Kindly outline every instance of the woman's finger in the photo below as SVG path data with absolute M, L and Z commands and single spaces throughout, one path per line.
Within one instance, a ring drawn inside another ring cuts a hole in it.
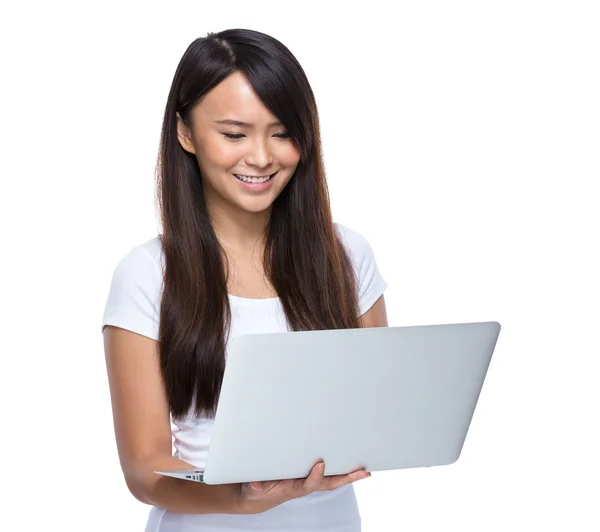
M 248 486 L 249 490 L 258 493 L 260 493 L 264 491 L 264 483 L 262 482 L 250 482 Z
M 367 478 L 372 475 L 364 470 L 360 470 L 354 472 L 347 475 L 338 475 L 327 477 L 322 482 L 320 489 L 326 491 L 333 490 L 348 484 Z
M 314 466 L 309 475 L 302 483 L 302 488 L 309 493 L 317 490 L 320 486 L 323 481 L 324 477 L 325 464 L 322 461 Z

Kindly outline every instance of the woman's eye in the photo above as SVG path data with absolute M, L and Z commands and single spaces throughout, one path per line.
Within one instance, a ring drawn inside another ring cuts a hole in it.
M 239 134 L 223 133 L 223 134 L 226 138 L 234 140 L 238 140 L 246 136 L 243 134 Z M 282 139 L 286 139 L 290 137 L 289 133 L 285 132 L 286 133 L 279 133 L 274 135 L 274 137 Z

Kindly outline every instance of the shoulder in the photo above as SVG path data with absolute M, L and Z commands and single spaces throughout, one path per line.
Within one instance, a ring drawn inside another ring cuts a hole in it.
M 156 236 L 142 243 L 136 245 L 120 257 L 114 269 L 104 312 L 103 327 L 110 324 L 134 331 L 152 338 L 157 338 L 160 304 L 163 276 L 163 255 L 160 237 Z
M 138 268 L 147 269 L 153 267 L 162 267 L 163 254 L 160 236 L 158 235 L 142 243 L 137 244 L 132 247 L 125 254 L 121 256 L 117 264 L 117 268 L 125 271 Z
M 353 264 L 358 284 L 359 309 L 362 314 L 368 310 L 383 293 L 387 287 L 387 283 L 380 272 L 373 249 L 367 238 L 355 230 L 339 223 L 334 223 L 335 227 L 341 241 L 346 249 Z
M 341 241 L 347 250 L 361 277 L 364 275 L 365 268 L 368 269 L 376 262 L 373 249 L 367 238 L 357 231 L 349 227 L 335 222 L 336 229 Z
M 120 286 L 124 288 L 134 284 L 155 286 L 158 280 L 162 281 L 163 257 L 161 241 L 159 235 L 142 243 L 135 245 L 120 257 L 114 269 L 112 282 L 116 287 Z
M 354 256 L 358 258 L 371 250 L 371 247 L 368 241 L 362 234 L 351 228 L 335 221 L 334 225 L 338 234 L 340 237 L 342 242 L 345 246 L 352 254 Z

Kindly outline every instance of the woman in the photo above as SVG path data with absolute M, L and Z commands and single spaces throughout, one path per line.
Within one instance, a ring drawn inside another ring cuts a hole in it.
M 321 153 L 317 107 L 306 75 L 290 51 L 274 38 L 251 30 L 228 30 L 195 40 L 186 50 L 175 73 L 164 116 L 157 173 L 157 187 L 163 234 L 133 248 L 116 266 L 102 324 L 118 451 L 127 486 L 136 498 L 152 506 L 146 530 L 151 532 L 273 530 L 360 531 L 360 520 L 352 483 L 369 475 L 364 470 L 336 477 L 323 477 L 323 464 L 316 464 L 308 479 L 212 486 L 156 475 L 155 470 L 204 467 L 229 341 L 240 334 L 300 330 L 388 326 L 383 295 L 386 284 L 379 272 L 369 244 L 359 233 L 332 221 Z

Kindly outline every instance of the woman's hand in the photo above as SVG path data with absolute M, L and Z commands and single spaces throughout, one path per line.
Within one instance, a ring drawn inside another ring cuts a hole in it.
M 269 481 L 245 483 L 241 485 L 241 504 L 251 513 L 260 513 L 292 499 L 303 497 L 316 491 L 327 491 L 336 489 L 361 479 L 368 478 L 371 474 L 362 469 L 346 475 L 341 475 L 324 477 L 325 464 L 321 462 L 315 465 L 307 478 L 273 481 Z

